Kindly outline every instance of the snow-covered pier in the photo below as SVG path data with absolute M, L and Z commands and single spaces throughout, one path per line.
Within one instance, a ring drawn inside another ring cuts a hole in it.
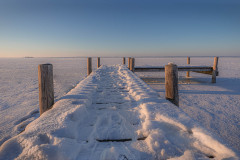
M 186 115 L 182 110 L 163 98 L 159 97 L 158 93 L 153 90 L 125 66 L 121 65 L 115 65 L 113 66 L 101 66 L 97 71 L 92 73 L 67 94 L 54 104 L 52 108 L 44 113 L 37 119 L 31 123 L 26 127 L 25 131 L 5 142 L 0 149 L 0 159 L 58 159 L 111 160 L 172 159 L 176 158 L 185 159 L 205 159 L 214 158 L 218 159 L 229 158 L 237 158 L 234 152 L 223 144 L 220 140 L 209 133 Z

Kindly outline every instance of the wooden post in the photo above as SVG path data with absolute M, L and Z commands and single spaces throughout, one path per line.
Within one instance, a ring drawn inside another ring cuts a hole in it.
M 134 72 L 135 60 L 135 58 L 131 58 L 130 61 L 130 69 L 133 73 Z
M 38 67 L 38 73 L 39 91 L 39 103 L 40 115 L 44 113 L 46 111 L 51 108 L 54 103 L 54 93 L 53 76 L 53 68 L 52 64 L 40 64 Z
M 123 65 L 125 65 L 125 57 L 123 57 Z
M 100 57 L 97 57 L 97 68 L 99 68 L 101 66 L 100 61 Z
M 90 75 L 92 71 L 92 59 L 93 58 L 89 57 L 87 59 L 87 74 Z
M 128 68 L 130 69 L 131 57 L 128 57 Z
M 218 74 L 218 57 L 214 57 L 213 71 L 212 74 L 212 83 L 216 83 L 216 77 Z
M 178 69 L 176 64 L 170 63 L 167 65 L 165 65 L 165 95 L 166 99 L 167 99 L 174 104 L 178 106 L 179 106 L 179 102 L 178 87 Z
M 190 57 L 187 57 L 187 64 L 190 64 Z M 186 77 L 190 77 L 190 71 L 187 71 Z

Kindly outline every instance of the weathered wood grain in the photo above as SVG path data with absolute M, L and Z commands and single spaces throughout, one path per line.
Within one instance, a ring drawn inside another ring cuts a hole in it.
M 201 71 L 199 72 L 204 71 L 211 71 L 213 70 L 212 67 L 208 66 L 179 66 L 178 69 L 178 71 Z M 135 72 L 156 72 L 165 71 L 165 70 L 164 66 L 160 66 L 154 67 L 154 66 L 152 67 L 135 67 Z
M 212 75 L 212 83 L 216 83 L 216 76 L 218 76 L 218 57 L 214 57 L 214 61 Z
M 190 77 L 190 71 L 187 71 L 186 73 L 186 77 Z M 187 64 L 190 64 L 190 57 L 187 57 Z
M 128 57 L 128 67 L 130 70 L 130 62 L 131 64 L 130 60 L 131 62 L 131 57 Z
M 87 75 L 90 75 L 92 71 L 92 59 L 93 58 L 89 57 L 87 59 Z
M 135 62 L 135 58 L 131 58 L 130 61 L 130 69 L 133 73 L 134 72 Z
M 123 65 L 125 65 L 126 61 L 124 56 L 123 59 Z
M 179 106 L 179 102 L 178 87 L 178 68 L 176 64 L 169 63 L 169 64 L 165 66 L 165 95 L 166 99 L 167 99 L 174 104 L 178 106 Z
M 97 57 L 97 68 L 99 68 L 101 66 L 100 61 L 100 57 Z
M 54 103 L 54 93 L 53 76 L 53 68 L 52 64 L 40 64 L 38 67 L 38 73 L 39 91 L 39 101 L 40 115 L 41 115 L 46 111 L 51 108 Z

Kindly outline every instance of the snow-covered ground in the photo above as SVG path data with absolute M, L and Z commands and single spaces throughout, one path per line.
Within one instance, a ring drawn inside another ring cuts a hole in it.
M 179 88 L 180 108 L 186 113 L 193 119 L 197 121 L 208 130 L 227 142 L 231 147 L 235 148 L 236 151 L 240 151 L 240 62 L 240 57 L 219 57 L 219 75 L 217 78 L 217 84 L 211 84 L 211 75 L 205 75 L 197 73 L 190 72 L 191 80 L 189 83 L 186 79 L 181 77 L 186 77 L 186 72 L 179 72 L 180 78 L 183 81 L 180 81 Z M 160 96 L 163 97 L 165 96 L 164 76 L 164 72 L 160 73 L 148 74 L 137 74 L 141 77 L 150 77 L 161 78 L 159 82 L 149 83 L 152 88 L 159 92 Z M 208 65 L 213 63 L 213 58 L 191 58 L 191 64 L 202 65 Z M 186 65 L 186 58 L 182 61 L 176 58 L 172 60 L 179 65 Z M 170 59 L 165 60 L 160 61 L 166 63 L 171 60 Z M 144 65 L 147 64 L 146 60 Z M 141 62 L 144 62 L 143 58 Z
M 86 62 L 84 59 L 74 58 L 75 59 L 67 58 L 19 58 L 13 59 L 1 58 L 0 61 L 0 145 L 7 139 L 15 135 L 16 135 L 24 129 L 25 125 L 35 119 L 39 116 L 38 108 L 38 64 L 45 63 L 52 63 L 54 67 L 54 74 L 55 96 L 56 100 L 64 95 L 71 89 L 80 81 L 85 78 L 86 70 Z
M 0 144 L 11 137 L 17 135 L 24 130 L 25 126 L 39 116 L 38 109 L 38 93 L 37 70 L 37 65 L 41 63 L 52 63 L 54 67 L 54 74 L 55 96 L 57 101 L 82 80 L 86 77 L 86 58 L 52 58 L 6 59 L 0 59 Z M 220 57 L 219 66 L 220 75 L 217 79 L 217 84 L 210 84 L 211 77 L 195 73 L 191 73 L 194 83 L 189 83 L 180 84 L 179 90 L 180 92 L 180 108 L 190 117 L 214 135 L 214 138 L 219 139 L 226 146 L 239 154 L 240 146 L 239 147 L 240 131 L 240 75 L 240 71 L 239 57 Z M 136 58 L 136 65 L 151 65 L 155 66 L 164 65 L 170 62 L 174 62 L 179 65 L 186 65 L 186 58 Z M 213 63 L 213 58 L 206 57 L 204 58 L 192 58 L 190 63 L 198 65 L 208 65 Z M 104 64 L 120 64 L 123 60 L 119 58 L 104 58 L 100 60 Z M 149 85 L 158 91 L 163 99 L 164 97 L 164 84 L 154 84 Z M 140 77 L 164 77 L 164 73 L 144 74 L 139 74 Z M 112 148 L 105 153 L 117 150 Z M 185 72 L 181 72 L 180 77 L 185 75 Z M 196 152 L 186 152 L 186 154 L 193 154 Z M 94 67 L 95 69 L 97 64 L 93 61 Z
M 158 93 L 153 90 L 124 66 L 118 65 L 113 66 L 103 66 L 98 70 L 82 81 L 72 90 L 55 104 L 52 109 L 46 112 L 39 118 L 28 125 L 23 133 L 5 142 L 0 149 L 0 158 L 5 159 L 86 159 L 93 160 L 97 159 L 108 160 L 137 159 L 135 160 L 156 159 L 206 159 L 213 158 L 218 159 L 231 158 L 236 159 L 237 155 L 223 144 L 219 142 L 217 138 L 213 136 L 192 120 L 181 110 L 163 98 L 159 97 Z

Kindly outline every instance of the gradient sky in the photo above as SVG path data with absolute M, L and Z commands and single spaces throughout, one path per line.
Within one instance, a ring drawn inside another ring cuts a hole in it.
M 98 56 L 217 56 L 240 56 L 240 0 L 167 0 L 163 1 L 159 0 L 58 0 L 0 0 L 0 57 L 19 57 L 30 56 L 39 57 Z

